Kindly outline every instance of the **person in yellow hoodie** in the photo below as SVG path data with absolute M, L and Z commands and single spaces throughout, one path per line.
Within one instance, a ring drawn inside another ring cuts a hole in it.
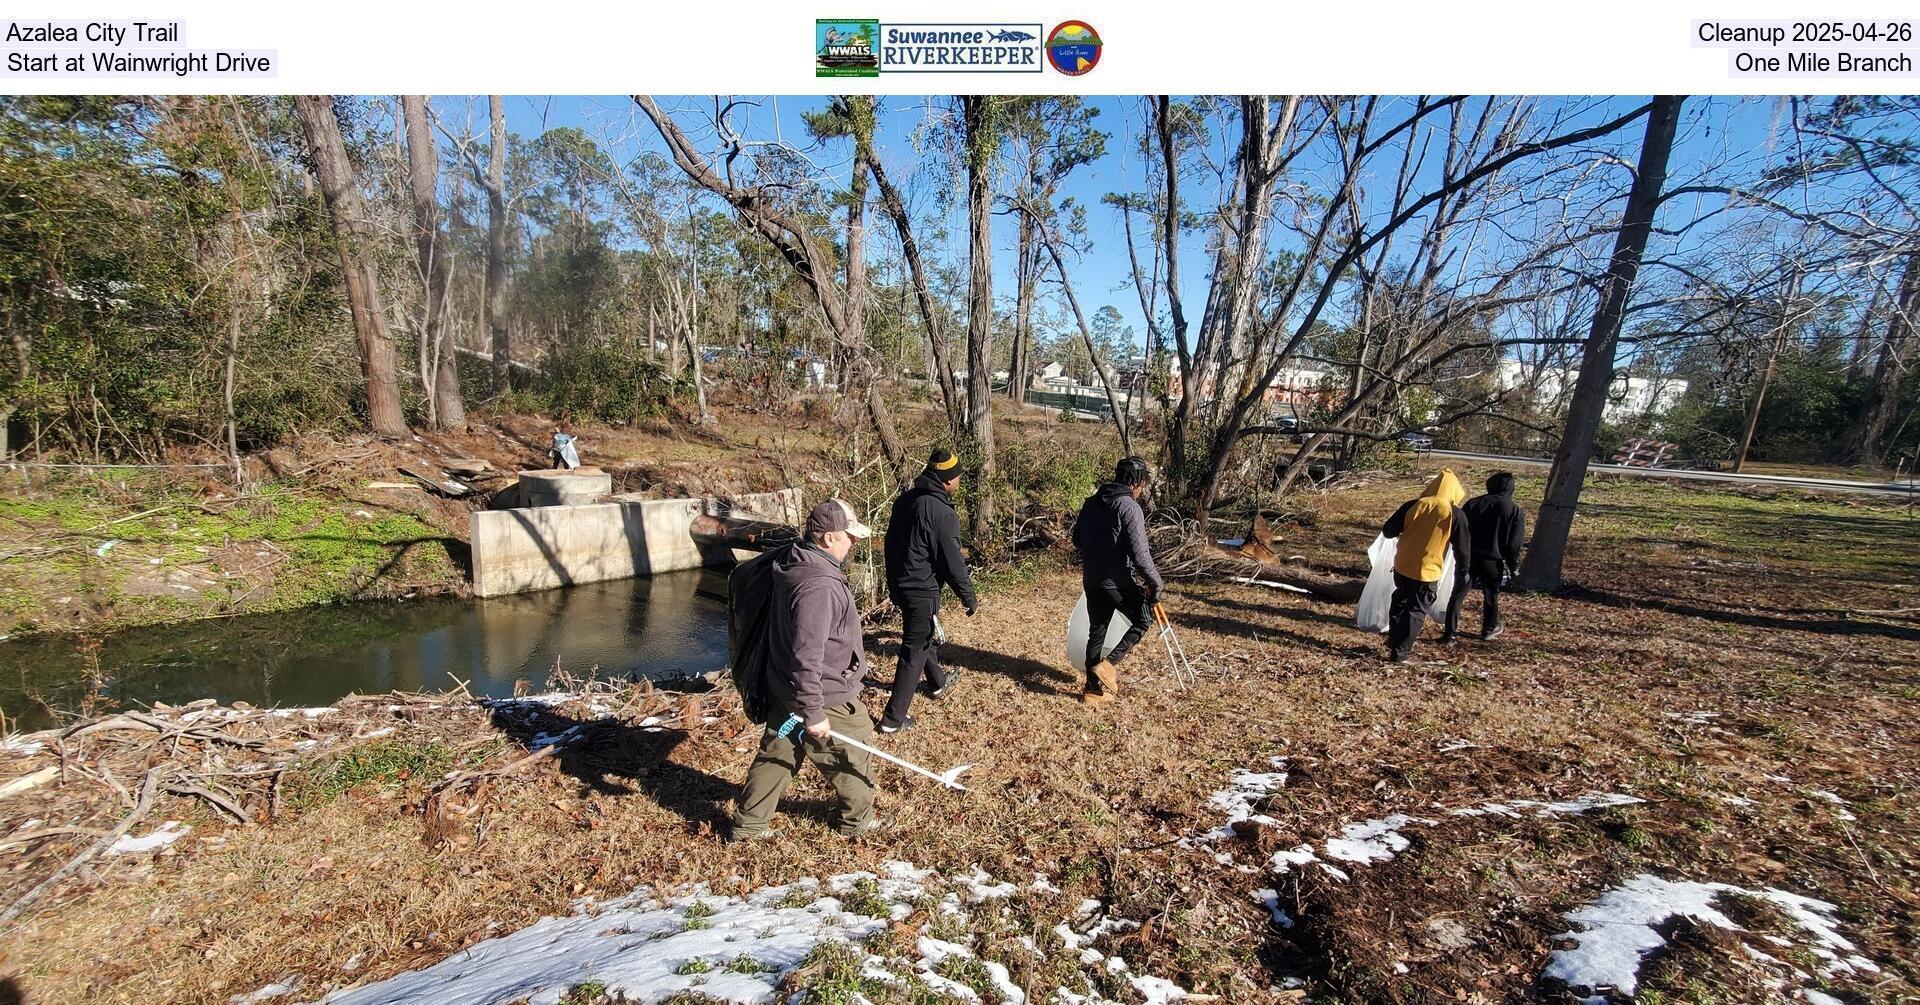
M 1451 469 L 1442 469 L 1418 497 L 1401 506 L 1384 524 L 1381 534 L 1399 540 L 1394 561 L 1394 588 L 1389 611 L 1388 660 L 1407 663 L 1430 609 L 1435 602 L 1447 551 L 1451 548 L 1455 561 L 1455 591 L 1463 590 L 1470 563 L 1469 524 L 1460 507 L 1466 496 L 1463 488 Z

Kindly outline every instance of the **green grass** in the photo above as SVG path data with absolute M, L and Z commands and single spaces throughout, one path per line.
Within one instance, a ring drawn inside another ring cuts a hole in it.
M 565 1005 L 588 1005 L 607 993 L 607 987 L 604 982 L 596 981 L 589 981 L 572 987 L 564 1001 Z
M 323 804 L 362 784 L 397 785 L 416 778 L 438 779 L 452 766 L 453 750 L 431 740 L 423 743 L 401 740 L 385 740 L 359 746 L 338 757 L 303 770 L 287 786 L 288 804 L 299 811 Z
M 56 603 L 60 597 L 86 597 L 93 605 L 86 618 L 96 627 L 108 629 L 223 613 L 243 598 L 249 611 L 266 612 L 335 602 L 367 594 L 375 574 L 393 564 L 382 578 L 430 586 L 453 585 L 460 574 L 447 555 L 445 534 L 412 514 L 365 505 L 319 489 L 267 484 L 243 500 L 207 502 L 196 491 L 131 485 L 124 489 L 98 479 L 70 479 L 0 496 L 0 527 L 20 546 L 67 547 L 51 554 L 30 554 L 0 565 L 0 630 L 12 634 L 38 627 L 36 618 L 67 628 L 74 608 Z M 126 589 L 134 581 L 189 564 L 218 575 L 217 554 L 229 546 L 275 552 L 271 587 L 256 590 L 245 576 L 195 594 L 152 596 Z M 93 550 L 109 538 L 120 542 L 103 557 Z

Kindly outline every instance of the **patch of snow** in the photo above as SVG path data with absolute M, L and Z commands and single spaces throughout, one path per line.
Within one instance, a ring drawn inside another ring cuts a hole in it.
M 360 735 L 359 739 L 370 739 L 382 737 L 389 735 L 395 732 L 395 727 L 383 727 Z
M 1837 819 L 1848 822 L 1854 821 L 1858 818 L 1844 807 L 1851 804 L 1836 794 L 1826 790 L 1808 790 L 1809 795 L 1822 801 L 1827 802 L 1837 807 L 1834 812 Z
M 1234 824 L 1244 821 L 1265 825 L 1278 823 L 1272 818 L 1255 812 L 1253 807 L 1255 803 L 1283 787 L 1288 777 L 1286 757 L 1270 758 L 1270 765 L 1277 770 L 1266 772 L 1257 772 L 1236 768 L 1229 777 L 1228 788 L 1213 793 L 1208 804 L 1226 815 L 1226 822 L 1214 831 L 1204 836 L 1201 840 L 1217 840 L 1232 836 Z
M 1449 815 L 1466 816 L 1500 815 L 1514 817 L 1527 813 L 1537 816 L 1570 815 L 1583 814 L 1598 809 L 1642 803 L 1642 799 L 1618 793 L 1590 793 L 1572 800 L 1552 802 L 1543 802 L 1531 800 L 1516 800 L 1488 803 L 1448 811 Z
M 1813 1005 L 1846 1005 L 1840 1000 L 1816 989 L 1804 988 L 1798 991 L 1803 1000 Z
M 113 548 L 121 542 L 119 539 L 109 539 L 93 550 L 97 557 L 104 557 Z
M 1129 977 L 1129 983 L 1143 998 L 1145 1005 L 1162 1005 L 1187 999 L 1189 995 L 1187 991 L 1167 980 L 1157 977 L 1136 975 Z
M 116 855 L 141 853 L 159 850 L 168 847 L 191 831 L 192 827 L 170 819 L 162 824 L 152 832 L 142 837 L 123 835 L 109 847 L 108 853 Z
M 1878 971 L 1878 966 L 1855 952 L 1855 946 L 1836 931 L 1833 904 L 1774 889 L 1755 891 L 1728 884 L 1669 881 L 1644 873 L 1602 894 L 1594 903 L 1564 915 L 1576 928 L 1555 937 L 1576 943 L 1573 948 L 1554 950 L 1543 976 L 1560 980 L 1591 1003 L 1605 1003 L 1608 990 L 1630 996 L 1637 986 L 1639 962 L 1649 953 L 1666 944 L 1656 927 L 1679 914 L 1731 931 L 1745 931 L 1711 905 L 1722 894 L 1740 894 L 1768 901 L 1779 907 L 1817 943 L 1808 949 L 1828 963 L 1821 969 L 1824 976 Z M 1790 940 L 1767 934 L 1767 942 L 1791 946 Z M 1746 952 L 1759 961 L 1773 958 L 1749 947 Z
M 273 982 L 251 993 L 230 996 L 227 1000 L 229 1005 L 252 1005 L 293 995 L 297 989 L 293 983 Z
M 807 879 L 738 896 L 717 896 L 700 884 L 675 895 L 657 895 L 645 887 L 604 903 L 582 898 L 571 916 L 544 919 L 524 929 L 475 944 L 434 965 L 370 985 L 333 992 L 320 1005 L 397 1005 L 429 1001 L 435 1005 L 559 1005 L 576 986 L 593 981 L 624 1000 L 658 1003 L 686 992 L 733 1003 L 772 1003 L 778 984 L 823 943 L 853 944 L 912 914 L 931 897 L 952 905 L 983 890 L 991 901 L 1017 890 L 976 869 L 954 878 L 904 862 L 887 862 L 881 870 Z M 981 1003 L 980 993 L 937 972 L 952 957 L 975 961 L 992 982 L 993 1005 L 1028 1005 L 1028 995 L 1003 964 L 978 955 L 970 945 L 921 936 L 908 956 L 889 960 L 856 951 L 862 976 L 904 991 L 917 984 L 964 1002 Z M 1140 927 L 1138 922 L 1108 917 L 1080 934 L 1064 923 L 1055 931 L 1071 951 L 1111 934 Z M 1192 997 L 1176 985 L 1152 976 L 1127 976 L 1144 1001 L 1163 1005 Z M 1059 1005 L 1115 1005 L 1082 983 L 1085 994 L 1062 988 L 1035 989 L 1035 998 Z M 839 897 L 857 891 L 885 902 L 888 918 L 846 912 Z M 1083 965 L 1126 975 L 1126 962 L 1086 947 L 1079 955 Z M 726 964 L 745 955 L 761 965 L 752 975 L 732 971 Z M 1036 956 L 1043 953 L 1030 938 L 1019 943 Z M 1096 900 L 1081 915 L 1092 916 L 1104 906 Z M 698 974 L 686 965 L 695 960 L 707 965 Z M 360 963 L 357 955 L 342 968 L 350 973 Z
M 1395 814 L 1388 817 L 1349 825 L 1342 830 L 1342 836 L 1325 841 L 1324 850 L 1326 857 L 1357 864 L 1367 864 L 1388 861 L 1411 844 L 1400 830 L 1415 824 L 1431 826 L 1435 821 Z
M 1274 923 L 1283 928 L 1290 928 L 1294 927 L 1294 922 L 1279 904 L 1278 892 L 1270 887 L 1254 891 L 1252 896 L 1255 901 L 1264 905 L 1268 910 Z
M 970 903 L 978 903 L 983 901 L 1008 897 L 1014 894 L 1018 889 L 1014 884 L 1006 882 L 996 883 L 975 864 L 967 875 L 954 877 L 953 881 L 961 890 L 965 899 Z
M 1444 741 L 1436 745 L 1436 751 L 1440 753 L 1451 753 L 1471 749 L 1483 749 L 1483 746 L 1464 739 L 1453 739 Z

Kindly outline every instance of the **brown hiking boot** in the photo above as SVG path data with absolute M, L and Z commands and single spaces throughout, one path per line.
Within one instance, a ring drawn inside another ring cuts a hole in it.
M 1105 700 L 1110 700 L 1118 695 L 1119 685 L 1117 670 L 1111 662 L 1103 659 L 1095 664 L 1091 669 L 1098 683 L 1099 687 L 1097 694 Z

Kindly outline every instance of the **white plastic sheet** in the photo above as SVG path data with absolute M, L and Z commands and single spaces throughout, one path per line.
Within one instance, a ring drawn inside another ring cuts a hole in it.
M 1069 619 L 1066 636 L 1066 650 L 1070 665 L 1077 671 L 1084 673 L 1086 649 L 1091 630 L 1090 615 L 1087 598 L 1084 593 L 1080 597 Z M 1131 623 L 1123 612 L 1116 612 L 1109 625 L 1103 652 L 1109 652 L 1126 633 Z
M 1397 539 L 1382 536 L 1378 536 L 1368 549 L 1371 570 L 1356 610 L 1356 626 L 1364 630 L 1386 632 L 1389 626 L 1389 612 L 1393 590 L 1393 566 L 1397 551 Z M 1454 556 L 1450 548 L 1445 552 L 1440 580 L 1436 585 L 1436 599 L 1428 614 L 1444 613 L 1453 589 L 1456 572 Z

